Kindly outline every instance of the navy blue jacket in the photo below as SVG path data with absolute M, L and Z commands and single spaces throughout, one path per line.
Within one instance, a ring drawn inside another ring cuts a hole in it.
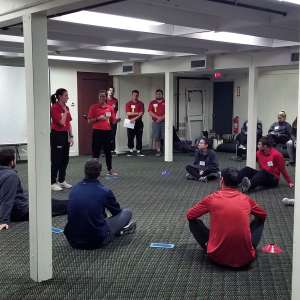
M 75 248 L 84 249 L 89 249 L 98 248 L 101 244 L 109 235 L 109 229 L 105 220 L 106 215 L 105 210 L 106 209 L 114 216 L 121 212 L 120 206 L 115 197 L 112 191 L 105 187 L 97 180 L 91 180 L 85 179 L 73 187 L 69 195 L 68 212 L 68 221 L 66 226 L 64 232 L 71 246 Z
M 218 162 L 216 154 L 213 150 L 209 149 L 205 152 L 197 149 L 195 152 L 195 156 L 194 163 L 193 162 L 194 167 L 197 167 L 202 170 L 212 169 L 219 170 Z
M 14 217 L 17 219 L 28 214 L 29 210 L 28 199 L 24 193 L 21 183 L 20 179 L 15 170 L 7 166 L 0 166 L 0 224 L 7 224 L 11 222 L 9 221 L 14 221 Z

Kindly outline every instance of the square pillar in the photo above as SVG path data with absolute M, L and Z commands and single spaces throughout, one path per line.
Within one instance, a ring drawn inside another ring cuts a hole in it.
M 256 142 L 257 120 L 257 97 L 256 93 L 257 85 L 257 79 L 258 71 L 252 60 L 249 67 L 249 78 L 248 101 L 248 115 L 247 150 L 247 159 L 246 164 L 247 166 L 256 169 L 256 148 L 257 140 Z
M 29 224 L 30 246 L 30 276 L 33 280 L 39 282 L 52 278 L 52 242 L 51 221 L 50 158 L 50 105 L 48 83 L 48 58 L 47 35 L 47 20 L 46 15 L 38 14 L 27 14 L 23 16 L 24 46 L 26 89 L 27 116 L 28 168 L 29 204 Z
M 294 216 L 294 221 L 293 244 L 293 254 L 292 275 L 292 300 L 296 300 L 300 299 L 300 287 L 299 283 L 300 269 L 300 201 L 300 159 L 300 148 L 298 143 L 296 150 L 296 155 L 298 159 L 296 164 L 295 171 L 295 193 Z M 298 127 L 300 112 L 300 67 L 299 69 L 299 73 L 298 96 L 298 109 L 297 107 L 298 114 L 297 125 Z M 300 141 L 300 130 L 297 130 L 297 141 Z
M 174 74 L 171 72 L 165 72 L 165 130 L 164 151 L 164 157 L 165 161 L 170 162 L 174 161 L 173 160 L 173 134 L 174 112 Z

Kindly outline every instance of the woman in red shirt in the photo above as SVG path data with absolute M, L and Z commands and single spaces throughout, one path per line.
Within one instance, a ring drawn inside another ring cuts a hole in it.
M 106 103 L 107 100 L 106 95 L 106 91 L 99 91 L 99 102 L 96 104 L 94 104 L 90 107 L 88 115 L 88 122 L 93 124 L 92 126 L 93 130 L 92 139 L 92 152 L 93 158 L 99 159 L 102 148 L 104 151 L 108 173 L 108 175 L 119 175 L 112 171 L 112 156 L 111 152 L 112 146 L 112 125 L 117 123 L 121 119 L 117 119 L 115 113 L 114 108 Z
M 51 97 L 51 107 L 50 111 L 51 115 L 51 133 L 50 137 L 51 151 L 51 189 L 54 191 L 60 191 L 64 188 L 71 188 L 72 186 L 65 181 L 66 174 L 66 170 L 68 165 L 69 159 L 69 149 L 73 144 L 73 139 L 71 123 L 72 118 L 68 107 L 66 104 L 69 98 L 67 90 L 63 88 L 59 88 Z

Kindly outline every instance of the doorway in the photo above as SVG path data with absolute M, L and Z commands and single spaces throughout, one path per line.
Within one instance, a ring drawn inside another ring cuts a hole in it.
M 87 121 L 87 116 L 89 109 L 91 105 L 96 103 L 98 98 L 98 94 L 100 90 L 107 90 L 111 86 L 113 82 L 112 77 L 107 73 L 99 73 L 81 72 L 77 72 L 78 96 L 78 127 L 79 149 L 79 155 L 89 155 L 93 152 L 91 150 L 92 136 L 92 126 Z
M 233 92 L 234 82 L 215 82 L 213 90 L 214 91 L 213 100 L 213 128 L 214 132 L 220 135 L 225 134 L 231 134 L 232 132 L 233 105 Z

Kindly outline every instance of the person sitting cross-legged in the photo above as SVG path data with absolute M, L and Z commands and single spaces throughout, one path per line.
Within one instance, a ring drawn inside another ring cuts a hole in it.
M 258 150 L 256 153 L 256 160 L 259 166 L 260 171 L 249 167 L 246 167 L 240 170 L 238 178 L 242 191 L 245 192 L 255 189 L 256 187 L 260 187 L 269 188 L 278 186 L 281 173 L 283 175 L 290 188 L 295 187 L 291 179 L 285 166 L 285 162 L 282 154 L 277 150 L 271 146 L 271 142 L 268 137 L 262 137 L 258 144 Z
M 198 180 L 204 182 L 211 179 L 218 177 L 219 172 L 219 168 L 216 153 L 212 150 L 208 148 L 208 138 L 202 137 L 198 142 L 194 160 L 193 165 L 187 165 L 186 167 L 187 175 L 187 179 Z
M 10 222 L 15 222 L 28 221 L 29 217 L 29 202 L 27 193 L 25 193 L 22 186 L 21 181 L 16 171 L 14 170 L 16 166 L 16 154 L 14 149 L 8 148 L 4 148 L 0 150 L 0 230 L 9 229 Z M 52 216 L 64 215 L 67 211 L 67 200 L 60 200 L 52 199 Z
M 93 159 L 85 163 L 85 178 L 73 187 L 69 195 L 68 216 L 68 220 L 64 230 L 64 233 L 71 246 L 76 249 L 85 249 L 89 250 L 99 248 L 111 242 L 115 236 L 132 233 L 136 230 L 136 222 L 131 222 L 132 216 L 132 211 L 126 208 L 121 209 L 112 191 L 101 184 L 98 179 L 101 172 L 101 165 L 97 160 Z M 106 209 L 113 215 L 107 219 Z
M 257 253 L 255 249 L 258 245 L 262 235 L 265 220 L 267 213 L 252 199 L 248 196 L 238 191 L 238 170 L 234 168 L 225 168 L 221 174 L 221 189 L 205 197 L 186 212 L 190 230 L 196 240 L 208 255 L 211 260 L 218 264 L 236 268 L 247 266 L 255 259 Z M 209 212 L 210 220 L 210 228 L 207 228 L 205 224 L 198 218 Z M 250 215 L 254 215 L 254 219 L 250 222 Z

